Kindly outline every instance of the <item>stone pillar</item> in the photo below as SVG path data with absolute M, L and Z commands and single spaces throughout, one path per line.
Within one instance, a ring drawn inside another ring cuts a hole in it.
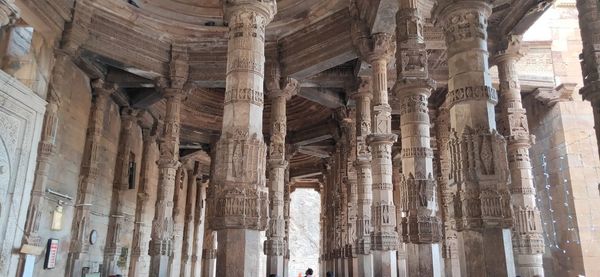
M 268 194 L 265 177 L 266 149 L 262 132 L 264 99 L 263 90 L 265 29 L 276 13 L 276 1 L 272 0 L 253 1 L 247 0 L 226 1 L 224 14 L 229 27 L 226 85 L 222 134 L 216 146 L 215 171 L 209 191 L 209 222 L 211 230 L 217 230 L 219 243 L 217 265 L 217 275 L 222 276 L 259 276 L 260 232 L 267 229 L 268 221 Z
M 284 211 L 285 231 L 284 266 L 284 270 L 283 277 L 289 277 L 289 267 L 290 251 L 289 247 L 290 237 L 290 214 L 291 194 L 289 180 L 289 165 L 286 170 L 286 174 L 284 188 Z
M 173 218 L 172 254 L 169 258 L 168 272 L 169 272 L 168 276 L 181 276 L 181 264 L 183 252 L 183 246 L 185 222 L 185 212 L 187 193 L 187 188 L 190 184 L 192 176 L 188 175 L 190 173 L 184 166 L 180 166 L 177 171 L 176 175 L 174 199 L 174 205 L 172 218 Z
M 522 55 L 520 48 L 520 37 L 512 36 L 498 43 L 493 61 L 498 68 L 500 87 L 501 133 L 507 138 L 507 147 L 509 167 L 511 178 L 511 196 L 514 214 L 513 245 L 516 265 L 517 275 L 524 277 L 544 277 L 543 265 L 544 241 L 540 212 L 537 207 L 536 198 L 536 191 L 533 181 L 532 165 L 529 156 L 529 149 L 532 145 L 533 139 L 529 132 L 527 116 L 522 103 L 521 91 L 516 66 L 517 61 Z
M 61 101 L 55 90 L 50 86 L 47 100 L 46 111 L 44 117 L 43 127 L 38 149 L 37 163 L 34 182 L 31 194 L 31 198 L 29 206 L 28 215 L 25 227 L 24 244 L 30 247 L 42 248 L 45 247 L 39 234 L 41 216 L 45 211 L 41 210 L 45 201 L 46 192 L 51 163 L 53 162 L 56 152 L 56 133 L 58 126 L 58 113 Z
M 205 232 L 204 240 L 204 244 L 202 252 L 202 272 L 201 277 L 215 277 L 217 270 L 217 251 L 218 247 L 217 236 L 217 232 L 207 229 Z
M 140 184 L 137 190 L 137 194 L 135 218 L 133 236 L 131 255 L 131 260 L 129 268 L 129 276 L 133 277 L 142 276 L 147 276 L 149 273 L 149 268 L 150 262 L 148 254 L 148 245 L 150 234 L 147 233 L 147 226 L 151 226 L 150 222 L 145 221 L 149 206 L 154 204 L 148 201 L 150 195 L 149 180 L 154 177 L 150 175 L 150 163 L 156 162 L 149 157 L 152 147 L 156 147 L 156 130 L 152 130 L 148 128 L 142 129 L 143 141 L 141 176 Z
M 348 113 L 342 122 L 343 132 L 346 146 L 345 153 L 345 171 L 347 176 L 345 182 L 347 198 L 347 239 L 345 245 L 344 244 L 345 249 L 347 269 L 347 276 L 352 277 L 360 276 L 358 270 L 357 257 L 354 248 L 357 236 L 356 237 L 357 230 L 356 226 L 357 218 L 358 191 L 357 188 L 357 175 L 356 170 L 353 165 L 356 160 L 356 108 L 353 107 L 348 110 Z
M 439 191 L 441 192 L 440 200 L 442 213 L 443 230 L 443 236 L 442 253 L 444 261 L 444 272 L 446 277 L 457 277 L 461 276 L 459 255 L 457 245 L 457 234 L 454 210 L 454 198 L 456 194 L 456 188 L 449 186 L 449 178 L 451 170 L 449 142 L 450 138 L 450 133 L 449 110 L 445 101 L 438 109 L 435 126 L 436 126 L 436 137 L 439 156 L 438 160 L 439 162 L 440 174 L 438 178 Z
M 202 272 L 202 257 L 204 240 L 205 224 L 205 220 L 206 208 L 205 210 L 206 193 L 208 182 L 203 182 L 196 190 L 196 199 L 194 217 L 194 237 L 192 257 L 192 269 L 191 276 L 199 276 Z
M 402 232 L 402 209 L 401 200 L 402 198 L 401 193 L 402 193 L 400 184 L 401 182 L 402 165 L 402 161 L 401 156 L 397 153 L 392 152 L 393 160 L 393 169 L 392 174 L 394 190 L 394 201 L 396 209 L 396 229 L 399 234 L 403 233 Z M 402 242 L 402 238 L 400 236 L 399 241 L 399 245 L 397 251 L 397 266 L 398 276 L 405 276 L 408 274 L 407 267 L 406 245 Z
M 89 257 L 89 237 L 91 230 L 89 229 L 90 219 L 90 209 L 93 202 L 96 183 L 98 182 L 98 162 L 102 134 L 104 123 L 105 113 L 109 103 L 111 94 L 117 89 L 114 85 L 106 83 L 103 80 L 99 79 L 92 83 L 94 98 L 92 109 L 89 121 L 85 146 L 85 152 L 82 162 L 79 188 L 75 207 L 71 239 L 66 272 L 67 276 L 81 276 L 83 267 L 88 266 L 87 261 Z
M 394 91 L 395 97 L 400 100 L 401 150 L 401 164 L 402 172 L 400 176 L 400 201 L 402 216 L 402 223 L 400 224 L 401 238 L 405 245 L 407 261 L 406 276 L 441 276 L 439 243 L 440 239 L 440 221 L 435 214 L 438 210 L 436 196 L 437 186 L 433 170 L 433 152 L 430 141 L 430 123 L 428 99 L 436 84 L 429 76 L 427 60 L 427 53 L 423 36 L 423 20 L 417 9 L 417 0 L 401 1 L 397 17 L 396 37 L 397 41 L 396 66 L 398 75 Z
M 192 258 L 194 246 L 194 234 L 196 226 L 195 218 L 197 195 L 198 195 L 197 191 L 199 186 L 197 183 L 198 173 L 198 163 L 192 160 L 193 161 L 188 161 L 188 181 L 186 197 L 186 203 L 184 217 L 185 218 L 183 238 L 183 244 L 181 264 L 181 275 L 187 277 L 192 276 Z
M 366 24 L 357 23 L 358 27 L 353 28 L 354 42 L 363 60 L 369 63 L 372 69 L 373 100 L 371 113 L 372 117 L 372 134 L 368 135 L 367 142 L 372 153 L 372 178 L 373 186 L 372 219 L 373 233 L 371 234 L 374 266 L 374 275 L 379 276 L 396 276 L 396 250 L 398 246 L 398 235 L 395 229 L 395 208 L 393 199 L 391 147 L 397 139 L 397 135 L 391 133 L 391 108 L 388 102 L 387 71 L 388 60 L 395 51 L 395 44 L 390 34 L 384 33 L 371 34 L 365 29 Z
M 497 102 L 497 94 L 491 83 L 488 64 L 487 35 L 487 20 L 492 10 L 491 4 L 485 0 L 439 0 L 431 15 L 437 20 L 436 24 L 442 28 L 445 34 L 448 53 L 449 78 L 447 100 L 449 105 L 450 123 L 452 132 L 449 144 L 452 164 L 450 184 L 457 187 L 457 194 L 455 200 L 457 228 L 460 243 L 459 248 L 463 254 L 461 263 L 463 276 L 514 276 L 515 272 L 511 240 L 512 214 L 510 201 L 508 163 L 506 153 L 506 141 L 496 130 L 496 123 L 494 107 Z
M 166 101 L 166 110 L 164 122 L 164 127 L 160 139 L 160 156 L 158 162 L 159 178 L 156 205 L 154 218 L 152 224 L 151 240 L 149 250 L 149 254 L 151 257 L 151 265 L 150 276 L 168 276 L 169 270 L 169 262 L 174 250 L 173 248 L 174 222 L 173 217 L 176 176 L 177 169 L 180 165 L 179 156 L 180 116 L 181 103 L 183 95 L 183 87 L 187 79 L 188 70 L 187 59 L 187 52 L 181 49 L 174 48 L 172 52 L 171 75 L 171 88 L 166 89 L 165 93 Z
M 593 108 L 596 136 L 598 142 L 600 143 L 600 38 L 598 35 L 600 32 L 600 7 L 597 0 L 576 0 L 581 36 L 583 47 L 583 53 L 580 55 L 584 87 L 580 91 L 584 99 L 590 101 Z
M 269 150 L 269 183 L 270 213 L 269 226 L 267 232 L 267 239 L 264 244 L 264 251 L 267 256 L 267 275 L 274 274 L 282 277 L 284 273 L 285 237 L 284 193 L 286 170 L 288 166 L 288 162 L 285 156 L 285 142 L 287 130 L 287 124 L 286 107 L 287 101 L 298 91 L 298 82 L 293 79 L 287 79 L 283 84 L 282 88 L 277 86 L 269 88 L 270 97 L 272 101 L 271 106 L 271 136 Z
M 107 276 L 121 274 L 129 268 L 129 259 L 126 259 L 124 264 L 119 264 L 123 251 L 129 252 L 130 247 L 127 237 L 132 234 L 134 228 L 132 211 L 127 206 L 127 202 L 135 198 L 135 192 L 130 191 L 130 182 L 135 180 L 130 180 L 130 163 L 135 162 L 135 158 L 131 154 L 132 145 L 131 144 L 133 128 L 139 128 L 137 122 L 138 110 L 128 108 L 124 108 L 121 112 L 121 127 L 117 157 L 115 164 L 115 173 L 113 183 L 113 188 L 107 236 L 104 251 L 104 270 L 103 274 Z M 133 175 L 137 174 L 137 169 L 133 168 Z
M 371 102 L 372 96 L 371 89 L 371 82 L 370 78 L 359 78 L 357 91 L 352 96 L 356 102 L 356 160 L 354 164 L 357 176 L 357 214 L 355 251 L 357 256 L 358 270 L 358 275 L 368 277 L 373 276 L 373 257 L 371 253 L 371 232 L 372 228 L 371 221 L 372 187 L 371 156 L 367 146 L 366 139 L 371 131 Z

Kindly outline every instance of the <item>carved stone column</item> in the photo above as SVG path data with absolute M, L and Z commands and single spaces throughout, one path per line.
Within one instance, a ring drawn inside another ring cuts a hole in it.
M 372 87 L 370 78 L 359 78 L 357 91 L 352 96 L 356 102 L 356 160 L 354 164 L 357 176 L 357 214 L 355 251 L 357 256 L 358 270 L 359 276 L 363 276 L 368 277 L 373 276 L 373 257 L 371 253 L 371 233 L 372 229 L 371 220 L 372 187 L 371 155 L 368 149 L 366 141 L 367 137 L 371 132 L 371 103 L 372 95 L 371 91 Z
M 286 170 L 286 174 L 284 188 L 284 210 L 285 232 L 285 238 L 284 242 L 285 246 L 284 251 L 285 251 L 284 256 L 284 270 L 283 277 L 288 277 L 289 273 L 288 271 L 289 267 L 290 251 L 289 247 L 290 229 L 290 213 L 291 195 L 289 180 L 289 165 Z
M 206 192 L 208 185 L 208 181 L 200 184 L 196 191 L 196 199 L 194 217 L 194 222 L 195 226 L 193 235 L 194 237 L 192 257 L 192 269 L 191 276 L 199 276 L 202 272 L 202 257 L 204 240 L 205 226 L 205 217 L 206 211 L 205 206 L 206 196 Z
M 285 143 L 287 128 L 286 103 L 291 97 L 296 94 L 299 87 L 297 81 L 293 79 L 286 79 L 281 85 L 275 85 L 269 88 L 269 96 L 271 100 L 271 136 L 269 150 L 269 183 L 270 213 L 269 226 L 266 233 L 267 239 L 264 244 L 264 251 L 267 256 L 267 275 L 274 274 L 280 276 L 284 276 L 285 234 L 284 191 L 286 170 L 288 166 L 288 162 L 286 159 Z
M 449 142 L 450 140 L 450 125 L 449 112 L 446 101 L 439 107 L 435 125 L 436 127 L 436 138 L 438 147 L 440 175 L 438 181 L 441 193 L 440 200 L 442 212 L 443 226 L 443 236 L 442 253 L 444 261 L 444 271 L 446 277 L 461 277 L 456 225 L 454 209 L 454 198 L 456 194 L 456 188 L 449 185 L 449 178 L 451 170 Z
M 89 237 L 91 230 L 89 229 L 90 219 L 90 209 L 93 202 L 95 187 L 98 181 L 98 163 L 101 139 L 103 130 L 105 114 L 111 95 L 116 89 L 116 85 L 106 83 L 102 80 L 98 79 L 92 83 L 94 98 L 92 109 L 89 121 L 85 146 L 85 152 L 82 163 L 80 183 L 78 189 L 77 203 L 75 207 L 70 247 L 67 263 L 67 268 L 66 272 L 67 276 L 82 276 L 82 267 L 88 267 L 89 249 Z
M 225 2 L 225 17 L 229 27 L 226 86 L 222 134 L 216 146 L 215 171 L 209 191 L 209 220 L 210 228 L 218 231 L 219 243 L 217 265 L 217 275 L 222 276 L 259 276 L 260 232 L 267 229 L 268 221 L 268 194 L 265 177 L 266 149 L 262 132 L 264 96 L 263 91 L 265 29 L 276 13 L 276 0 L 229 0 Z
M 357 236 L 356 237 L 357 230 L 356 226 L 357 218 L 358 193 L 357 184 L 357 175 L 356 170 L 353 165 L 356 160 L 356 107 L 349 108 L 348 112 L 342 123 L 344 137 L 347 147 L 345 150 L 345 169 L 347 177 L 345 181 L 347 197 L 347 239 L 345 243 L 345 251 L 347 263 L 348 277 L 355 277 L 360 276 L 358 272 L 358 267 L 356 254 L 354 248 Z
M 150 223 L 145 221 L 146 215 L 149 211 L 148 210 L 153 203 L 148 202 L 150 190 L 150 179 L 154 177 L 150 175 L 150 164 L 156 162 L 150 157 L 152 149 L 156 146 L 157 133 L 155 129 L 142 129 L 143 141 L 141 176 L 140 184 L 137 190 L 137 194 L 135 218 L 131 254 L 131 260 L 129 270 L 129 276 L 133 277 L 149 275 L 149 270 L 150 260 L 148 254 L 148 245 L 150 235 L 148 231 Z
M 511 240 L 512 215 L 510 199 L 508 163 L 506 153 L 506 141 L 496 130 L 495 114 L 494 107 L 497 102 L 497 94 L 491 83 L 488 64 L 487 35 L 487 20 L 491 12 L 491 4 L 486 0 L 439 0 L 432 13 L 437 25 L 444 29 L 448 51 L 449 80 L 447 100 L 449 105 L 450 123 L 452 132 L 449 144 L 452 164 L 450 184 L 457 187 L 457 194 L 455 198 L 455 215 L 460 243 L 459 247 L 464 253 L 462 262 L 463 276 L 515 276 Z
M 370 34 L 366 28 L 366 24 L 356 23 L 353 29 L 354 41 L 363 59 L 372 66 L 373 95 L 372 112 L 372 133 L 366 138 L 372 154 L 372 174 L 373 190 L 372 217 L 373 233 L 371 234 L 374 266 L 374 275 L 379 276 L 397 276 L 396 267 L 397 269 L 396 251 L 398 244 L 398 235 L 395 229 L 395 207 L 393 201 L 392 169 L 391 150 L 392 145 L 397 139 L 397 135 L 391 133 L 391 108 L 388 102 L 387 71 L 388 60 L 393 54 L 395 50 L 395 44 L 390 34 L 384 33 Z
M 173 254 L 174 219 L 173 218 L 176 175 L 177 170 L 180 165 L 179 156 L 180 118 L 181 103 L 183 96 L 183 87 L 187 79 L 188 72 L 187 57 L 187 52 L 182 49 L 173 49 L 172 53 L 171 72 L 171 88 L 165 89 L 166 105 L 166 110 L 164 122 L 164 127 L 160 139 L 160 157 L 158 161 L 159 175 L 159 179 L 154 219 L 152 225 L 152 232 L 149 253 L 151 257 L 151 265 L 150 276 L 168 276 L 170 258 Z
M 50 173 L 50 167 L 55 157 L 56 151 L 56 133 L 58 126 L 58 112 L 60 107 L 61 101 L 55 90 L 50 86 L 44 118 L 42 133 L 38 147 L 37 163 L 34 182 L 31 194 L 31 200 L 29 206 L 27 221 L 25 226 L 24 245 L 42 250 L 44 246 L 41 238 L 39 234 L 41 216 L 44 212 L 42 208 L 45 202 L 46 191 L 48 182 L 48 176 Z
M 527 115 L 522 103 L 521 91 L 516 66 L 517 61 L 523 55 L 520 51 L 520 38 L 513 36 L 498 43 L 494 59 L 494 63 L 498 66 L 498 70 L 500 83 L 501 133 L 507 137 L 507 143 L 509 168 L 511 176 L 511 195 L 514 213 L 513 244 L 513 249 L 515 256 L 517 275 L 524 277 L 544 277 L 543 265 L 544 241 L 540 212 L 537 208 L 531 161 L 529 157 L 529 149 L 533 142 L 533 136 L 529 134 Z
M 433 170 L 433 154 L 430 141 L 430 123 L 428 99 L 436 84 L 429 76 L 427 60 L 428 56 L 423 37 L 423 20 L 417 9 L 417 0 L 401 1 L 397 17 L 396 37 L 397 41 L 396 66 L 398 75 L 394 91 L 395 96 L 400 102 L 401 143 L 402 147 L 401 154 L 402 173 L 400 177 L 400 202 L 402 214 L 401 235 L 406 248 L 407 266 L 407 276 L 441 276 L 440 253 L 438 244 L 441 234 L 440 219 L 435 215 L 438 210 L 436 196 L 437 186 Z
M 584 99 L 591 102 L 593 108 L 595 125 L 597 141 L 600 143 L 600 36 L 597 35 L 600 34 L 600 7 L 597 0 L 576 0 L 579 19 L 579 23 L 583 47 L 583 51 L 581 55 L 582 61 L 581 63 L 584 87 L 580 91 Z
M 186 204 L 184 216 L 185 220 L 183 239 L 183 244 L 181 264 L 181 275 L 187 277 L 192 276 L 192 259 L 194 248 L 194 235 L 197 226 L 195 220 L 196 205 L 198 193 L 197 192 L 199 186 L 197 183 L 198 173 L 198 168 L 199 164 L 192 160 L 187 162 L 188 177 L 188 181 L 186 197 Z
M 135 161 L 135 157 L 131 155 L 132 145 L 132 133 L 135 128 L 139 128 L 137 122 L 138 110 L 128 108 L 124 108 L 121 112 L 121 127 L 117 157 L 115 164 L 115 173 L 113 183 L 113 187 L 110 216 L 108 224 L 108 230 L 104 252 L 105 275 L 111 275 L 122 274 L 122 271 L 129 268 L 129 259 L 126 259 L 124 264 L 119 264 L 123 250 L 128 251 L 132 246 L 126 243 L 130 240 L 125 237 L 131 236 L 134 228 L 133 219 L 133 210 L 128 207 L 127 202 L 135 198 L 135 191 L 130 191 L 131 182 L 137 182 L 137 178 L 132 180 L 130 174 L 137 175 L 137 168 L 131 166 Z
M 217 232 L 207 229 L 205 232 L 202 254 L 202 272 L 201 276 L 206 277 L 215 277 L 217 270 L 217 250 L 218 246 L 217 237 Z

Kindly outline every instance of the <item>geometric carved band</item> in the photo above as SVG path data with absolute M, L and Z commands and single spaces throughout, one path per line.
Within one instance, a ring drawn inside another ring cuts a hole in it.
M 479 86 L 475 87 L 467 87 L 461 88 L 448 92 L 447 97 L 451 108 L 458 103 L 465 101 L 474 100 L 487 100 L 494 104 L 498 104 L 498 98 L 496 90 L 492 87 L 484 86 Z
M 224 104 L 228 104 L 232 102 L 248 102 L 256 105 L 262 107 L 264 102 L 264 94 L 263 92 L 251 89 L 236 89 L 232 90 L 225 91 L 225 99 Z
M 401 150 L 402 159 L 403 158 L 412 158 L 416 157 L 425 158 L 433 157 L 433 151 L 431 148 L 427 147 L 414 147 L 410 148 L 405 148 Z

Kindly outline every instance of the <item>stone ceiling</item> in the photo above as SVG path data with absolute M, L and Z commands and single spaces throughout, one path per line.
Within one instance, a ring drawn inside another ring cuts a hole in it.
M 81 61 L 88 66 L 91 77 L 106 77 L 122 86 L 122 102 L 142 108 L 149 108 L 151 114 L 158 119 L 165 108 L 159 90 L 154 89 L 155 80 L 168 77 L 171 46 L 185 47 L 189 53 L 191 95 L 186 99 L 182 114 L 182 145 L 191 149 L 208 145 L 218 137 L 221 125 L 227 44 L 226 38 L 227 28 L 223 21 L 222 0 L 78 0 L 75 9 L 75 17 L 88 14 L 90 6 L 92 12 L 89 26 L 75 20 L 71 28 L 87 28 L 88 37 L 82 42 Z M 351 90 L 356 75 L 370 74 L 368 65 L 360 62 L 352 44 L 350 29 L 352 21 L 349 11 L 349 0 L 278 0 L 278 14 L 267 28 L 266 59 L 278 57 L 283 75 L 299 79 L 302 89 L 288 104 L 288 113 L 291 143 L 301 153 L 292 163 L 292 171 L 310 175 L 308 171 L 320 171 L 318 164 L 333 143 L 335 128 L 331 128 L 335 110 L 349 103 L 347 92 Z M 489 28 L 491 34 L 522 34 L 543 12 L 551 0 L 496 0 Z M 398 0 L 356 0 L 361 18 L 370 26 L 372 32 L 394 33 Z M 428 19 L 425 30 L 431 76 L 442 85 L 441 94 L 447 78 L 446 52 L 443 33 Z M 421 14 L 428 18 L 434 4 L 434 0 L 419 0 Z M 264 117 L 265 134 L 268 140 L 269 106 L 267 100 Z M 389 75 L 390 87 L 395 80 L 394 62 L 390 62 Z

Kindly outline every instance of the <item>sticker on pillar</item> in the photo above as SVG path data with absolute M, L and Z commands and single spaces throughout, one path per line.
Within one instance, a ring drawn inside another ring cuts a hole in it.
M 59 240 L 57 239 L 49 239 L 47 244 L 46 257 L 45 255 L 44 269 L 51 269 L 55 268 L 56 264 L 56 260 L 59 246 Z

